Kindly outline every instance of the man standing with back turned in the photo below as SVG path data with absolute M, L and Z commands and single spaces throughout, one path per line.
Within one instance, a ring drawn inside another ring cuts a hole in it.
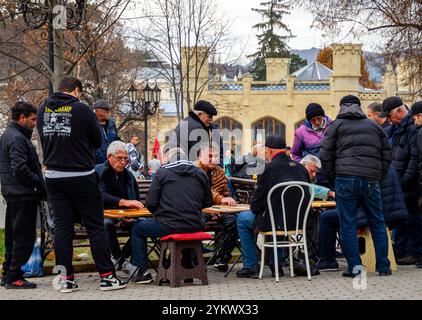
M 95 149 L 101 146 L 101 131 L 99 123 L 89 106 L 79 101 L 82 88 L 81 81 L 73 77 L 65 77 L 59 82 L 58 91 L 45 101 L 38 110 L 37 126 L 41 141 L 46 169 L 45 174 L 48 197 L 53 209 L 55 218 L 55 233 L 54 237 L 56 260 L 56 265 L 64 266 L 66 273 L 61 275 L 61 293 L 69 293 L 79 289 L 74 279 L 72 262 L 73 250 L 74 223 L 81 219 L 88 233 L 93 258 L 101 278 L 100 289 L 104 291 L 125 288 L 126 284 L 116 278 L 110 252 L 109 242 L 104 227 L 102 196 L 99 187 L 99 179 L 94 169 L 95 165 Z

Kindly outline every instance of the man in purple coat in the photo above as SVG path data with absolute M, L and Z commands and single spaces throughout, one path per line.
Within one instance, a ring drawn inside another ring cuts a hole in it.
M 295 131 L 294 141 L 291 152 L 292 157 L 296 162 L 300 162 L 305 156 L 310 154 L 319 158 L 321 144 L 325 134 L 326 129 L 332 121 L 329 117 L 325 115 L 325 112 L 321 105 L 314 103 L 310 103 L 306 109 L 306 116 L 307 120 Z M 316 181 L 318 185 L 328 186 L 328 180 L 322 169 L 317 172 Z

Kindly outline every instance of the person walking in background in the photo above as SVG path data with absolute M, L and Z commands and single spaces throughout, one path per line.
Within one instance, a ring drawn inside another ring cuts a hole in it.
M 98 175 L 95 171 L 95 150 L 102 146 L 102 134 L 99 122 L 90 108 L 79 100 L 82 90 L 82 82 L 74 77 L 65 77 L 59 82 L 58 90 L 40 106 L 37 116 L 37 127 L 41 142 L 46 169 L 45 174 L 48 197 L 54 212 L 55 222 L 54 247 L 56 259 L 56 265 L 65 267 L 61 275 L 61 293 L 68 293 L 78 290 L 78 286 L 75 281 L 72 261 L 73 251 L 74 223 L 82 220 L 89 236 L 91 251 L 97 270 L 101 277 L 100 290 L 113 290 L 126 288 L 126 284 L 118 279 L 115 275 L 114 265 L 111 260 L 110 247 L 104 224 L 103 206 Z
M 316 156 L 318 159 L 320 156 L 320 149 L 322 141 L 324 138 L 327 127 L 331 124 L 332 120 L 326 115 L 322 106 L 316 103 L 310 103 L 306 109 L 306 121 L 295 131 L 294 142 L 291 151 L 292 159 L 298 162 L 308 154 Z M 323 186 L 328 187 L 328 180 L 323 170 L 322 169 L 317 172 L 316 183 Z
M 21 268 L 29 259 L 33 250 L 36 236 L 37 209 L 41 200 L 46 200 L 46 193 L 39 159 L 35 148 L 31 141 L 32 132 L 36 124 L 36 109 L 33 105 L 23 102 L 18 102 L 11 110 L 11 121 L 0 139 L 0 169 L 1 191 L 7 205 L 6 211 L 5 240 L 6 252 L 2 270 L 3 274 L 1 285 L 9 289 L 31 289 L 36 288 L 36 284 L 25 280 Z
M 142 176 L 142 172 L 144 164 L 144 160 L 142 154 L 138 151 L 137 147 L 139 143 L 139 139 L 136 135 L 132 135 L 129 141 L 130 141 L 127 145 L 127 149 L 129 157 L 129 161 L 127 165 L 127 169 L 134 175 L 137 180 L 141 174 Z
M 361 108 L 360 100 L 355 96 L 350 95 L 342 98 L 340 102 L 340 110 L 335 120 L 326 131 L 325 138 L 321 146 L 320 158 L 324 169 L 331 184 L 335 186 L 336 201 L 340 219 L 340 240 L 349 268 L 343 273 L 343 277 L 355 277 L 360 274 L 363 268 L 359 252 L 356 230 L 358 209 L 361 205 L 365 209 L 376 253 L 376 268 L 380 276 L 391 275 L 390 262 L 388 258 L 388 238 L 382 209 L 380 183 L 387 174 L 391 163 L 391 147 L 388 142 L 385 132 L 365 115 Z
M 155 177 L 156 173 L 161 166 L 161 164 L 159 160 L 158 161 L 157 156 L 155 153 L 153 156 L 152 154 L 152 159 L 150 160 L 148 165 L 150 169 L 151 180 L 152 179 Z
M 100 164 L 104 163 L 107 159 L 107 148 L 112 142 L 117 140 L 121 140 L 118 135 L 116 125 L 114 121 L 111 117 L 111 105 L 107 102 L 103 100 L 98 100 L 93 104 L 93 109 L 98 120 L 101 126 L 101 134 L 102 142 L 100 147 L 96 150 L 95 154 L 96 160 L 96 164 Z

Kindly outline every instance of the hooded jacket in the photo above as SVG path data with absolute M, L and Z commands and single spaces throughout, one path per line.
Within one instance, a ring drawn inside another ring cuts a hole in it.
M 51 97 L 46 100 L 40 107 L 37 114 L 37 127 L 41 140 L 44 158 L 44 163 L 47 169 L 51 170 L 69 172 L 86 172 L 94 169 L 95 165 L 95 149 L 100 148 L 102 142 L 100 125 L 94 113 L 89 106 L 70 95 L 63 93 L 54 93 Z
M 418 196 L 418 178 L 419 180 L 418 163 L 417 134 L 417 128 L 415 125 L 411 114 L 409 113 L 402 121 L 399 125 L 392 125 L 388 133 L 388 137 L 392 145 L 392 162 L 394 165 L 400 178 L 401 185 L 406 198 L 414 198 Z
M 30 140 L 32 135 L 32 130 L 21 126 L 13 121 L 8 126 L 6 130 L 0 139 L 0 171 L 1 189 L 4 199 L 8 202 L 27 200 L 45 200 L 46 194 L 41 169 L 41 165 L 35 148 Z
M 96 164 L 100 164 L 104 163 L 107 159 L 107 149 L 110 144 L 114 141 L 121 140 L 118 135 L 116 125 L 114 120 L 110 118 L 110 119 L 106 121 L 106 123 L 104 127 L 100 124 L 101 132 L 101 137 L 102 141 L 101 143 L 101 147 L 96 150 L 95 153 L 96 160 Z
M 387 174 L 391 161 L 391 147 L 388 142 L 387 137 L 382 128 L 366 117 L 358 104 L 345 104 L 340 107 L 340 111 L 336 119 L 330 126 L 326 132 L 324 141 L 321 146 L 320 158 L 324 169 L 331 184 L 333 184 L 335 177 L 339 175 L 348 176 L 356 176 L 375 181 L 382 181 Z
M 186 160 L 186 158 L 181 160 L 171 159 L 169 164 L 163 166 L 157 171 L 147 195 L 146 202 L 146 206 L 150 212 L 152 212 L 155 220 L 171 233 L 186 233 L 203 231 L 202 213 L 202 209 L 213 206 L 210 183 L 206 174 L 193 163 Z

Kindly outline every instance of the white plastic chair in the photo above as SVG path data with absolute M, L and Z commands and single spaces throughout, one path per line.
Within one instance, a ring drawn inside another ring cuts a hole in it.
M 270 190 L 267 197 L 268 211 L 271 223 L 271 232 L 260 232 L 264 237 L 269 236 L 273 237 L 272 241 L 263 241 L 263 250 L 261 250 L 261 261 L 259 277 L 261 279 L 263 275 L 265 256 L 265 248 L 268 247 L 273 248 L 274 252 L 274 264 L 275 268 L 276 282 L 279 282 L 278 248 L 289 248 L 290 267 L 291 277 L 294 277 L 293 262 L 293 248 L 297 247 L 299 248 L 303 246 L 304 250 L 308 281 L 311 280 L 311 275 L 309 259 L 306 238 L 306 227 L 308 215 L 310 209 L 314 198 L 314 190 L 309 183 L 297 181 L 291 181 L 289 182 L 279 183 Z M 295 230 L 287 230 L 287 226 L 285 204 L 285 195 L 286 191 L 293 188 L 297 188 L 301 195 L 299 203 L 298 203 L 296 219 L 296 226 Z M 273 211 L 271 199 L 273 192 L 280 188 L 284 188 L 281 194 L 282 213 L 283 215 L 284 231 L 276 231 Z M 307 207 L 304 215 L 302 228 L 298 225 L 300 224 L 301 210 L 305 196 L 305 191 L 308 187 L 310 196 L 308 203 L 304 205 Z M 285 241 L 277 241 L 277 236 L 285 236 L 287 240 Z M 302 235 L 300 239 L 298 235 Z

